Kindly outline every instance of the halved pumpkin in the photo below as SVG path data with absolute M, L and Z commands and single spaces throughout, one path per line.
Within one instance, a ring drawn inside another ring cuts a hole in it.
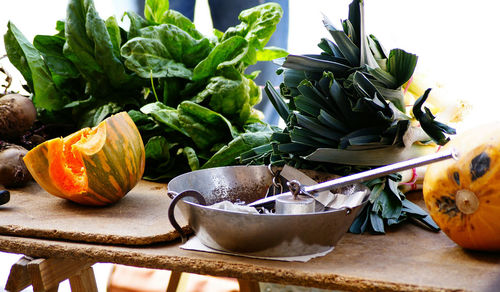
M 95 127 L 82 129 L 66 137 L 52 139 L 41 144 L 29 151 L 23 159 L 29 171 L 38 184 L 50 194 L 82 204 L 89 205 L 107 205 L 116 202 L 129 192 L 139 181 L 144 173 L 145 161 L 145 150 L 141 136 L 135 124 L 125 111 L 108 118 Z

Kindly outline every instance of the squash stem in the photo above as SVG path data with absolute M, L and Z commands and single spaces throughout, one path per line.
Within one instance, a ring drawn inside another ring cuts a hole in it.
M 456 204 L 459 210 L 463 213 L 468 214 L 472 214 L 478 209 L 479 205 L 479 200 L 475 193 L 469 190 L 465 189 L 462 189 L 457 191 L 456 196 Z

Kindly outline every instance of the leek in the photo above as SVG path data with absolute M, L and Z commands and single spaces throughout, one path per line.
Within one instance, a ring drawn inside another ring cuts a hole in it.
M 334 40 L 322 39 L 318 46 L 322 49 L 322 54 L 290 55 L 281 61 L 281 68 L 278 72 L 284 77 L 278 92 L 269 82 L 265 88 L 267 95 L 286 125 L 285 129 L 272 135 L 270 145 L 243 153 L 240 158 L 240 163 L 251 163 L 280 165 L 287 164 L 293 167 L 326 171 L 340 175 L 345 175 L 435 152 L 439 145 L 444 145 L 455 130 L 436 118 L 435 112 L 428 108 L 426 102 L 431 96 L 432 91 L 427 88 L 420 92 L 420 83 L 413 79 L 418 57 L 401 49 L 386 50 L 374 35 L 365 35 L 363 1 L 355 0 L 349 6 L 349 18 L 341 22 L 343 30 L 339 30 L 324 16 L 323 23 Z M 372 190 L 369 203 L 356 219 L 351 227 L 351 232 L 361 233 L 368 230 L 377 233 L 384 233 L 387 225 L 399 224 L 409 218 L 414 218 L 434 230 L 438 230 L 437 226 L 422 209 L 405 199 L 404 191 L 417 187 L 419 183 L 406 173 L 398 173 L 366 183 Z M 438 102 L 433 100 L 433 110 L 438 110 Z

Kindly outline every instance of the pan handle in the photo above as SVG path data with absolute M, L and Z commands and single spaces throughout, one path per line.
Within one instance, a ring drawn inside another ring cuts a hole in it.
M 176 192 L 168 191 L 168 195 L 172 200 L 169 206 L 168 213 L 168 218 L 171 224 L 174 228 L 180 235 L 183 245 L 187 241 L 188 237 L 177 222 L 174 215 L 174 210 L 177 203 L 182 199 L 186 197 L 192 197 L 197 200 L 200 205 L 206 205 L 206 202 L 203 196 L 199 192 L 191 190 L 187 190 L 177 194 Z

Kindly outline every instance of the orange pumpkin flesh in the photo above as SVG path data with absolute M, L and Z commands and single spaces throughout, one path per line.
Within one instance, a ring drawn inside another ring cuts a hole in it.
M 106 139 L 106 128 L 104 122 L 93 129 L 85 128 L 67 137 L 63 138 L 54 139 L 48 142 L 50 167 L 49 165 L 49 173 L 56 186 L 65 194 L 78 194 L 84 192 L 88 187 L 88 179 L 84 163 L 82 156 L 82 152 L 87 155 L 91 155 L 100 150 Z M 94 151 L 88 151 L 89 149 Z
M 458 161 L 449 160 L 429 165 L 425 175 L 423 189 L 424 199 L 429 212 L 434 220 L 447 236 L 462 247 L 475 250 L 500 251 L 500 125 L 489 125 L 473 129 L 458 135 L 443 148 L 446 149 L 455 148 L 460 152 Z
M 94 128 L 84 128 L 64 138 L 57 138 L 44 142 L 28 152 L 24 159 L 27 168 L 40 186 L 53 195 L 86 205 L 106 205 L 116 202 L 132 189 L 141 178 L 144 171 L 145 161 L 145 153 L 142 139 L 134 123 L 126 113 L 120 113 L 107 119 Z

